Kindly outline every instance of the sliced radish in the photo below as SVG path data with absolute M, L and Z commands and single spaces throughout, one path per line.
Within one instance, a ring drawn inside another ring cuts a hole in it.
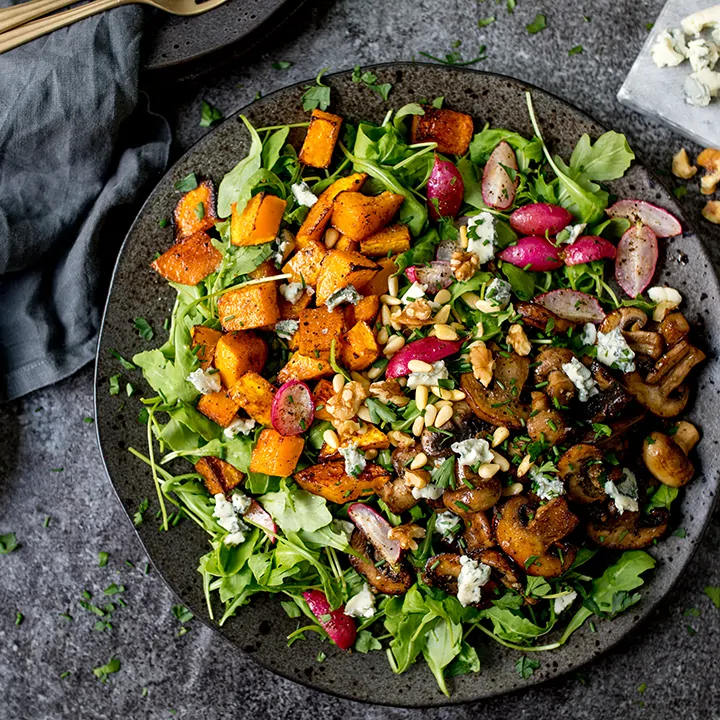
M 402 549 L 398 541 L 389 539 L 388 534 L 392 528 L 385 518 L 369 506 L 362 503 L 354 503 L 348 507 L 348 515 L 353 522 L 364 534 L 379 554 L 389 563 L 394 564 L 399 561 Z
M 244 513 L 243 518 L 260 527 L 266 534 L 272 543 L 276 542 L 277 527 L 270 514 L 264 509 L 260 503 L 253 499 L 247 511 Z
M 410 374 L 408 363 L 414 359 L 420 360 L 431 364 L 457 353 L 462 346 L 462 341 L 441 340 L 435 337 L 426 337 L 407 344 L 393 356 L 386 369 L 386 378 L 394 378 Z
M 554 236 L 574 221 L 573 215 L 565 209 L 559 206 L 546 203 L 537 203 L 523 206 L 514 210 L 509 219 L 512 228 L 523 235 Z
M 436 252 L 436 261 L 450 262 L 454 253 L 463 250 L 458 240 L 445 239 L 441 241 L 438 246 Z
M 507 170 L 518 172 L 518 167 L 516 157 L 510 145 L 503 140 L 494 150 L 488 160 L 485 167 L 481 186 L 483 201 L 490 207 L 500 210 L 505 210 L 512 206 L 519 182 L 517 177 L 513 180 Z
M 561 253 L 566 265 L 575 265 L 603 259 L 614 259 L 616 255 L 616 248 L 612 243 L 602 237 L 585 235 L 580 237 L 573 243 L 565 248 Z
M 271 409 L 271 419 L 274 429 L 282 435 L 289 436 L 299 435 L 310 427 L 314 417 L 314 402 L 309 388 L 305 383 L 295 380 L 290 380 L 282 385 L 275 395 Z
M 634 199 L 626 199 L 617 202 L 606 210 L 607 214 L 611 217 L 623 217 L 634 223 L 639 222 L 649 227 L 655 234 L 659 238 L 671 237 L 682 234 L 682 227 L 680 223 L 674 216 L 664 209 L 645 201 Z
M 418 282 L 426 287 L 426 293 L 430 295 L 437 293 L 440 289 L 448 287 L 452 282 L 454 278 L 452 268 L 449 262 L 439 261 L 431 261 L 428 266 L 410 266 L 405 270 L 406 275 L 411 282 Z
M 449 217 L 454 218 L 457 214 L 464 198 L 464 185 L 461 174 L 452 162 L 443 160 L 436 155 L 434 165 L 427 184 L 427 201 L 429 214 L 432 219 L 437 221 L 442 217 Z
M 644 225 L 637 225 L 630 228 L 622 237 L 618 245 L 615 263 L 615 276 L 618 283 L 630 298 L 634 298 L 649 286 L 655 271 L 658 258 L 658 245 L 656 233 L 649 227 Z
M 604 320 L 605 314 L 598 300 L 594 297 L 585 293 L 569 289 L 558 289 L 538 296 L 534 299 L 535 303 L 541 305 L 560 317 L 573 322 L 592 323 L 599 323 Z
M 518 267 L 527 268 L 534 271 L 547 271 L 561 267 L 563 263 L 558 249 L 544 237 L 537 236 L 521 237 L 515 245 L 509 246 L 498 255 L 502 260 Z
M 357 634 L 355 622 L 350 616 L 344 614 L 344 605 L 332 611 L 325 593 L 319 590 L 311 590 L 303 592 L 303 596 L 310 609 L 330 638 L 339 648 L 346 650 L 352 647 L 355 641 Z

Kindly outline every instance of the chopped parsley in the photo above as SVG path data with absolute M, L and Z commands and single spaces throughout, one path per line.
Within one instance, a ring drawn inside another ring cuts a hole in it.
M 326 67 L 317 74 L 314 86 L 305 86 L 301 100 L 304 111 L 308 111 L 316 109 L 325 110 L 329 107 L 331 100 L 331 88 L 322 82 L 323 75 L 331 68 Z
M 527 31 L 531 34 L 535 34 L 547 28 L 546 16 L 542 13 L 538 13 L 535 18 L 531 23 L 526 26 Z

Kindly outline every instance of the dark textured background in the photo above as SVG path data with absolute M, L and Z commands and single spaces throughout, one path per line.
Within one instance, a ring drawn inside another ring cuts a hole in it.
M 158 577 L 142 573 L 146 559 L 103 473 L 93 425 L 83 421 L 92 414 L 92 374 L 89 367 L 71 379 L 0 409 L 0 434 L 5 452 L 0 456 L 0 534 L 15 530 L 22 548 L 0 560 L 0 718 L 150 718 L 402 718 L 422 714 L 360 705 L 325 696 L 279 679 L 256 666 L 198 623 L 189 623 L 190 632 L 178 638 L 180 624 L 170 612 L 175 600 Z M 560 95 L 618 131 L 626 133 L 637 155 L 674 185 L 669 169 L 671 154 L 682 144 L 678 137 L 617 105 L 615 94 L 662 3 L 648 0 L 622 5 L 608 1 L 563 3 L 519 1 L 514 16 L 492 2 L 455 4 L 436 0 L 388 3 L 384 0 L 343 0 L 311 12 L 293 39 L 280 38 L 278 47 L 242 66 L 233 63 L 203 80 L 172 91 L 165 87 L 150 89 L 154 105 L 168 115 L 176 131 L 175 157 L 206 131 L 198 126 L 201 97 L 230 114 L 255 96 L 310 76 L 329 64 L 334 70 L 380 61 L 418 59 L 420 50 L 443 56 L 459 38 L 465 58 L 474 57 L 478 44 L 488 44 L 488 58 L 480 67 L 519 77 Z M 720 641 L 720 614 L 701 591 L 707 584 L 720 585 L 720 512 L 716 516 L 693 562 L 662 608 L 615 651 L 576 674 L 541 687 L 477 705 L 423 713 L 432 718 L 643 718 L 714 718 L 720 709 L 720 682 L 715 671 Z M 125 586 L 126 607 L 115 611 L 112 631 L 94 632 L 94 617 L 77 605 L 85 588 L 104 604 L 102 592 L 112 581 Z M 702 204 L 695 180 L 682 202 L 717 261 L 720 233 L 697 215 Z M 122 660 L 122 669 L 103 687 L 91 672 L 114 655 Z M 539 10 L 548 16 L 548 30 L 530 37 L 524 29 Z M 496 14 L 496 23 L 478 31 L 477 19 Z M 289 70 L 275 71 L 270 64 L 278 59 L 294 62 Z M 98 551 L 110 552 L 109 565 L 98 568 Z M 584 53 L 568 57 L 567 50 L 581 43 Z M 23 624 L 15 626 L 16 610 L 25 614 Z M 59 616 L 69 611 L 72 621 Z

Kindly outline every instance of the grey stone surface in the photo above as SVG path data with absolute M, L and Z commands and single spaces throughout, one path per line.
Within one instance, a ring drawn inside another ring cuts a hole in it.
M 720 683 L 716 670 L 720 632 L 720 613 L 703 593 L 705 585 L 720 585 L 720 512 L 716 514 L 699 552 L 662 609 L 614 651 L 587 666 L 584 671 L 528 691 L 471 706 L 420 713 L 365 706 L 332 698 L 280 679 L 259 668 L 195 620 L 188 625 L 190 632 L 178 638 L 179 624 L 170 610 L 177 601 L 156 575 L 143 573 L 146 558 L 104 475 L 92 424 L 83 421 L 92 415 L 92 372 L 87 368 L 68 380 L 0 409 L 0 431 L 4 451 L 0 457 L 0 534 L 16 531 L 21 548 L 0 559 L 0 719 L 113 718 L 371 718 L 571 718 L 599 720 L 614 718 L 714 718 L 720 713 Z M 488 45 L 488 58 L 480 67 L 526 79 L 560 95 L 626 135 L 640 158 L 656 171 L 668 173 L 671 154 L 682 142 L 676 135 L 617 104 L 616 93 L 662 3 L 648 0 L 629 4 L 583 1 L 566 4 L 520 0 L 514 15 L 507 17 L 503 4 L 429 0 L 389 3 L 382 0 L 342 0 L 314 13 L 300 35 L 243 67 L 231 65 L 170 98 L 154 93 L 155 104 L 170 116 L 176 130 L 176 154 L 190 146 L 204 131 L 198 127 L 200 98 L 205 98 L 229 114 L 251 100 L 257 91 L 266 92 L 312 75 L 326 65 L 339 69 L 372 62 L 418 58 L 420 50 L 443 55 L 457 38 L 466 57 L 472 57 L 480 42 Z M 102 593 L 112 583 L 125 585 L 126 607 L 115 610 L 110 631 L 93 631 L 96 618 L 77 604 L 86 588 L 99 605 L 114 599 Z M 695 180 L 682 202 L 716 257 L 720 233 L 698 217 L 702 203 Z M 122 661 L 122 669 L 103 686 L 91 672 L 114 655 Z M 524 29 L 539 10 L 547 13 L 548 30 L 530 37 Z M 272 71 L 271 62 L 282 59 L 295 63 L 288 71 Z M 478 31 L 477 19 L 495 14 L 497 22 Z M 111 553 L 107 567 L 98 568 L 98 551 Z M 568 57 L 567 50 L 581 43 L 585 51 Z M 16 611 L 24 614 L 24 622 L 16 626 Z

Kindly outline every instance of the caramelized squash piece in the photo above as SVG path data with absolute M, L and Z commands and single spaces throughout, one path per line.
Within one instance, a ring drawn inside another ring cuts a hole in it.
M 271 410 L 275 389 L 268 381 L 256 372 L 251 371 L 245 373 L 231 388 L 228 393 L 247 413 L 251 418 L 264 425 L 271 425 Z
M 222 336 L 220 331 L 201 325 L 195 325 L 192 330 L 192 348 L 200 348 L 194 353 L 199 360 L 201 368 L 206 369 L 212 365 L 217 343 Z
M 406 226 L 400 224 L 396 224 L 387 227 L 373 234 L 360 242 L 360 252 L 371 257 L 386 257 L 390 254 L 395 254 L 404 252 L 410 249 L 410 232 Z
M 380 305 L 379 296 L 375 295 L 367 295 L 354 305 L 349 303 L 345 307 L 345 324 L 347 328 L 352 328 L 357 322 L 365 322 L 372 327 L 378 315 Z
M 340 353 L 342 361 L 346 368 L 355 371 L 366 370 L 380 355 L 380 349 L 372 329 L 366 322 L 358 322 L 345 336 Z
M 308 240 L 306 244 L 296 252 L 282 268 L 282 272 L 292 276 L 291 282 L 303 282 L 307 285 L 315 287 L 322 263 L 328 252 L 327 248 L 322 242 L 315 240 Z
M 321 358 L 309 357 L 296 352 L 278 374 L 277 379 L 278 383 L 283 383 L 289 380 L 313 380 L 334 375 L 334 371 L 328 360 Z
M 368 283 L 363 288 L 359 290 L 362 295 L 368 296 L 375 295 L 380 296 L 388 293 L 388 281 L 390 277 L 396 273 L 398 268 L 393 258 L 385 258 L 378 259 L 377 264 L 380 269 Z
M 201 231 L 206 231 L 212 228 L 219 219 L 216 214 L 216 198 L 214 184 L 209 180 L 205 180 L 194 189 L 184 194 L 175 207 L 173 217 L 176 241 L 180 240 Z
M 325 408 L 327 402 L 335 393 L 332 383 L 328 379 L 320 379 L 313 390 L 313 396 L 315 403 L 315 419 L 330 421 L 334 418 Z
M 197 406 L 198 411 L 224 428 L 228 426 L 233 420 L 239 408 L 239 403 L 229 397 L 225 391 L 221 391 L 206 395 L 202 395 Z
M 267 347 L 265 341 L 258 337 L 253 332 L 231 332 L 222 336 L 216 345 L 214 361 L 224 387 L 229 388 L 233 387 L 241 377 L 252 369 L 259 370 L 263 367 L 267 358 Z
M 272 326 L 279 320 L 279 312 L 277 296 L 277 281 L 270 281 L 265 283 L 250 285 L 227 292 L 218 299 L 218 313 L 222 326 L 226 331 L 251 329 Z
M 183 239 L 174 245 L 152 263 L 151 267 L 167 280 L 181 284 L 192 286 L 196 285 L 217 269 L 222 259 L 222 255 L 213 245 L 210 237 L 202 231 Z
M 378 266 L 375 262 L 358 253 L 333 249 L 327 255 L 321 267 L 316 286 L 316 304 L 321 305 L 325 303 L 328 297 L 337 291 L 352 284 L 358 290 L 365 286 L 377 272 Z
M 329 311 L 324 307 L 307 309 L 301 312 L 299 322 L 299 327 L 297 335 L 298 349 L 301 354 L 309 357 L 329 359 L 332 342 L 334 339 L 339 350 L 340 341 L 344 328 L 344 318 L 343 311 L 339 308 Z
M 446 154 L 464 155 L 467 151 L 473 134 L 473 120 L 470 115 L 447 109 L 440 109 L 429 106 L 423 106 L 424 115 L 413 115 L 411 130 L 411 143 L 437 142 L 436 152 Z
M 352 443 L 356 445 L 361 451 L 386 449 L 390 447 L 390 442 L 386 434 L 373 425 L 369 424 L 365 426 L 365 432 L 355 435 L 342 437 L 340 447 L 345 447 Z M 340 459 L 340 454 L 338 450 L 333 448 L 324 443 L 319 454 L 319 460 L 323 460 Z
M 344 192 L 337 196 L 334 200 L 331 223 L 342 234 L 356 241 L 361 241 L 377 232 L 387 225 L 397 212 L 404 201 L 404 196 L 386 191 L 376 196 L 369 196 L 353 192 Z
M 296 483 L 306 491 L 322 497 L 331 502 L 338 504 L 344 504 L 374 493 L 390 479 L 389 473 L 379 465 L 368 464 L 358 478 L 346 473 L 344 461 L 332 461 L 311 466 L 297 473 L 293 476 Z
M 199 459 L 195 466 L 196 471 L 201 475 L 208 491 L 211 495 L 222 494 L 226 495 L 233 489 L 241 484 L 244 479 L 244 475 L 239 470 L 229 463 L 217 457 L 208 456 Z
M 261 433 L 253 450 L 249 470 L 253 472 L 282 477 L 289 477 L 295 469 L 304 447 L 305 440 L 298 436 L 283 436 L 273 429 L 267 427 Z
M 299 159 L 301 163 L 317 168 L 327 168 L 330 164 L 339 135 L 343 119 L 339 116 L 317 109 L 313 109 L 309 127 L 303 145 L 299 154 Z
M 277 236 L 287 202 L 273 195 L 262 192 L 254 196 L 247 204 L 242 212 L 238 212 L 235 202 L 231 207 L 231 223 L 230 232 L 232 245 L 245 246 L 257 245 L 273 241 Z
M 278 303 L 280 315 L 280 319 L 299 319 L 301 312 L 306 309 L 312 300 L 313 296 L 306 289 L 293 304 L 291 303 L 284 298 L 281 293 L 278 297 Z

